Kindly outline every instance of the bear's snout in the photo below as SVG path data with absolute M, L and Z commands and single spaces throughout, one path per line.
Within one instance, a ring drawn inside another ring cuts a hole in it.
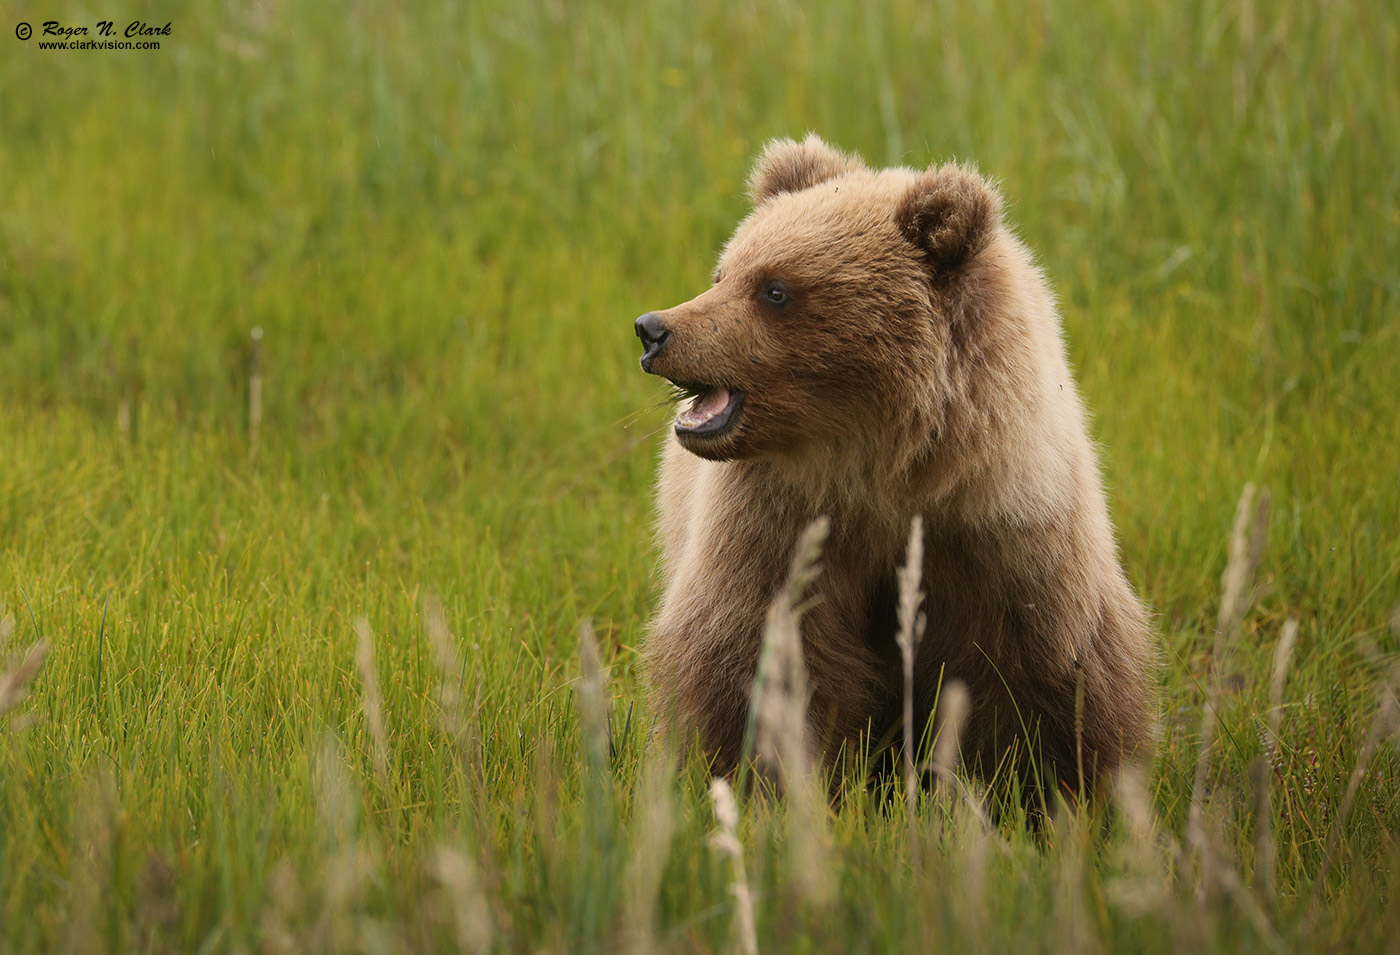
M 635 330 L 643 345 L 644 353 L 641 359 L 641 365 L 644 371 L 650 372 L 650 366 L 654 358 L 663 350 L 671 335 L 671 330 L 667 327 L 663 316 L 656 312 L 648 312 L 636 320 Z

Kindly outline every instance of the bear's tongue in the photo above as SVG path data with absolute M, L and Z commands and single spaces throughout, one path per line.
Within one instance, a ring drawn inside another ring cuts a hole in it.
M 716 387 L 697 396 L 688 408 L 681 412 L 677 420 L 683 427 L 691 429 L 699 428 L 725 410 L 730 403 L 730 394 L 725 387 Z

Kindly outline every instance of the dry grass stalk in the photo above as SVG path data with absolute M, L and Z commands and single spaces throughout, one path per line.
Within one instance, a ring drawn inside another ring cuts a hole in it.
M 1255 502 L 1256 489 L 1252 483 L 1246 483 L 1239 500 L 1230 538 L 1227 567 L 1222 577 L 1222 597 L 1218 614 L 1216 631 L 1217 641 L 1229 641 L 1234 637 L 1258 594 L 1254 583 L 1267 541 L 1267 529 L 1271 506 L 1271 496 L 1268 488 L 1264 488 Z M 1217 652 L 1223 647 L 1217 642 Z
M 637 955 L 649 955 L 661 948 L 657 935 L 656 899 L 667 862 L 675 825 L 675 811 L 671 793 L 675 757 L 671 752 L 651 753 L 641 767 L 640 785 L 634 808 L 634 840 L 624 879 L 625 887 L 623 923 L 628 933 L 626 950 Z
M 585 619 L 579 627 L 580 659 L 582 675 L 575 683 L 585 745 L 595 766 L 606 766 L 608 757 L 607 704 L 605 698 L 607 680 L 591 621 Z
M 1204 804 L 1210 759 L 1217 719 L 1214 699 L 1209 698 L 1204 702 L 1198 756 L 1194 778 L 1186 831 L 1186 843 L 1196 854 L 1201 866 L 1199 891 L 1202 902 L 1207 888 L 1215 883 L 1215 858 L 1205 825 L 1205 808 Z
M 1046 930 L 1056 950 L 1084 953 L 1104 950 L 1104 946 L 1099 937 L 1093 910 L 1098 903 L 1088 887 L 1093 875 L 1091 836 L 1088 814 L 1080 813 L 1062 828 L 1054 850 L 1050 920 Z
M 262 417 L 263 368 L 263 329 L 256 325 L 251 332 L 251 340 L 249 370 L 249 433 L 250 451 L 255 455 L 259 442 Z
M 328 730 L 321 741 L 312 765 L 312 776 L 315 805 L 325 848 L 329 851 L 341 849 L 353 841 L 359 815 L 356 794 L 346 767 L 339 740 Z
M 957 773 L 961 753 L 960 739 L 970 713 L 971 701 L 969 693 L 963 681 L 953 680 L 942 686 L 939 695 L 936 716 L 937 727 L 932 755 L 927 767 L 934 775 L 940 787 L 958 793 L 966 807 L 985 832 L 990 833 L 993 828 L 978 796 Z
M 363 702 L 370 738 L 376 774 L 383 786 L 388 787 L 389 780 L 388 747 L 382 708 L 382 696 L 373 659 L 373 642 L 370 628 L 366 617 L 359 617 L 355 622 L 357 637 L 357 653 L 356 660 L 362 681 L 364 693 Z
M 828 521 L 821 517 L 808 526 L 798 539 L 787 582 L 769 609 L 761 662 L 751 698 L 756 721 L 755 751 L 760 763 L 775 773 L 786 797 L 787 839 L 795 890 L 806 902 L 821 905 L 829 898 L 831 888 L 825 847 L 826 837 L 827 792 L 815 769 L 808 722 L 809 690 L 799 627 L 804 594 L 819 572 L 818 562 L 828 530 Z
M 494 933 L 492 913 L 485 887 L 490 881 L 489 857 L 480 865 L 466 849 L 443 845 L 434 852 L 428 868 L 439 885 L 442 907 L 450 912 L 454 935 L 460 949 L 470 952 L 489 951 Z M 475 711 L 470 724 L 464 714 L 460 687 L 463 669 L 442 605 L 434 595 L 423 597 L 422 608 L 425 634 L 440 676 L 437 692 L 440 727 L 471 763 L 479 741 L 473 731 Z M 472 800 L 478 809 L 486 804 L 480 775 L 468 772 L 467 777 Z M 475 810 L 471 815 L 481 844 L 489 825 L 484 813 Z M 477 709 L 480 705 L 480 691 L 478 687 Z
M 906 804 L 908 815 L 911 863 L 916 872 L 920 869 L 919 846 L 917 835 L 917 805 L 916 740 L 914 722 L 914 668 L 918 647 L 926 627 L 926 616 L 918 609 L 925 596 L 920 590 L 923 555 L 923 532 L 921 515 L 912 518 L 905 565 L 897 571 L 899 592 L 898 615 L 899 629 L 896 638 L 901 651 L 904 680 L 903 719 L 903 771 Z
M 828 520 L 820 518 L 807 527 L 799 538 L 786 583 L 769 608 L 762 651 L 751 700 L 756 726 L 755 749 L 760 760 L 783 777 L 801 777 L 809 771 L 812 753 L 807 727 L 808 690 L 802 652 L 799 623 L 804 607 L 801 597 L 819 572 L 818 561 L 828 530 Z
M 109 909 L 109 900 L 113 893 L 113 848 L 121 838 L 117 829 L 120 818 L 116 782 L 109 768 L 100 765 L 82 784 L 76 804 L 73 853 L 68 882 L 69 890 L 68 907 L 64 924 L 64 944 L 60 950 L 75 955 L 108 951 L 110 946 L 104 915 Z
M 1227 566 L 1222 576 L 1222 593 L 1216 628 L 1211 678 L 1208 682 L 1207 697 L 1203 705 L 1199 755 L 1194 779 L 1187 825 L 1187 844 L 1197 855 L 1201 868 L 1200 897 L 1226 876 L 1205 830 L 1205 794 L 1226 664 L 1234 649 L 1242 622 L 1257 594 L 1256 577 L 1266 543 L 1271 500 L 1267 487 L 1256 499 L 1255 485 L 1247 482 L 1239 499 L 1229 542 Z
M 441 603 L 432 594 L 423 598 L 424 629 L 432 652 L 442 678 L 438 688 L 438 699 L 441 725 L 444 731 L 461 746 L 467 737 L 467 729 L 461 713 L 462 704 L 459 680 L 462 668 Z
M 439 727 L 455 747 L 461 764 L 468 808 L 467 816 L 475 838 L 471 841 L 478 851 L 475 859 L 482 881 L 489 886 L 497 885 L 498 876 L 489 847 L 493 844 L 492 816 L 487 785 L 485 761 L 481 737 L 482 677 L 478 668 L 473 699 L 469 711 L 464 705 L 461 687 L 465 677 L 464 663 L 458 653 L 441 604 L 433 594 L 426 594 L 422 601 L 424 632 L 440 676 L 437 693 Z M 479 644 L 473 643 L 469 648 L 473 651 L 479 650 Z M 553 778 L 542 773 L 539 778 L 543 780 Z
M 1123 862 L 1124 876 L 1112 882 L 1108 887 L 1116 902 L 1136 916 L 1162 911 L 1168 903 L 1169 868 L 1160 852 L 1161 843 L 1155 814 L 1152 810 L 1144 768 L 1136 764 L 1127 766 L 1113 780 L 1114 797 L 1126 829 Z
M 440 898 L 446 911 L 450 912 L 455 939 L 459 949 L 465 952 L 485 952 L 490 950 L 493 934 L 491 911 L 486 898 L 478 870 L 467 853 L 448 846 L 441 846 L 434 852 L 429 868 L 440 889 Z
M 1282 712 L 1283 689 L 1289 664 L 1297 638 L 1298 621 L 1290 616 L 1284 625 L 1275 651 L 1270 686 L 1270 706 L 1267 718 L 1266 751 L 1254 760 L 1253 773 L 1256 798 L 1256 886 L 1260 899 L 1266 902 L 1272 897 L 1272 884 L 1276 861 L 1276 845 L 1272 830 L 1271 792 L 1270 779 L 1276 763 Z
M 932 756 L 931 768 L 940 780 L 955 782 L 960 750 L 960 737 L 970 711 L 970 696 L 964 683 L 954 680 L 946 684 L 940 692 L 938 711 L 938 733 Z
M 128 335 L 126 342 L 127 358 L 122 369 L 116 373 L 118 380 L 117 384 L 120 395 L 117 402 L 117 427 L 123 438 L 129 440 L 133 439 L 137 425 L 137 406 L 140 398 L 142 386 L 141 359 L 141 343 L 138 335 L 134 331 Z
M 1270 499 L 1267 488 L 1256 498 L 1254 485 L 1247 483 L 1240 497 L 1231 533 L 1226 570 L 1222 576 L 1222 594 L 1216 629 L 1212 667 L 1203 706 L 1198 759 L 1194 776 L 1186 832 L 1186 847 L 1198 866 L 1196 896 L 1204 917 L 1210 901 L 1220 893 L 1230 897 L 1271 946 L 1277 948 L 1282 944 L 1259 900 L 1244 884 L 1232 864 L 1223 839 L 1208 826 L 1206 802 L 1210 763 L 1218 722 L 1219 707 L 1224 691 L 1226 666 L 1236 646 L 1244 617 L 1258 595 L 1256 578 L 1266 544 Z M 1173 849 L 1182 870 L 1188 869 L 1192 860 L 1179 846 Z M 1276 658 L 1276 692 L 1282 693 L 1280 661 Z
M 1196 898 L 1203 908 L 1197 913 L 1175 911 L 1170 892 L 1175 872 L 1186 872 L 1192 862 L 1183 847 L 1168 834 L 1161 831 L 1149 799 L 1143 766 L 1131 765 L 1123 769 L 1114 779 L 1114 795 L 1127 829 L 1125 875 L 1107 886 L 1115 901 L 1134 914 L 1170 913 L 1167 920 L 1174 930 L 1186 934 L 1176 939 L 1176 948 L 1194 949 L 1208 944 L 1208 918 L 1214 910 L 1207 908 L 1208 892 L 1218 889 L 1231 897 L 1273 950 L 1283 950 L 1283 943 L 1270 924 L 1267 915 L 1227 863 L 1219 835 L 1212 835 L 1203 815 L 1188 824 L 1188 838 L 1192 840 L 1202 870 Z
M 47 641 L 40 640 L 30 647 L 21 661 L 14 669 L 0 675 L 0 716 L 4 715 L 22 703 L 27 695 L 30 684 L 41 669 L 47 653 Z M 13 622 L 7 618 L 0 622 L 0 647 L 7 643 L 13 632 Z
M 298 937 L 296 922 L 304 906 L 303 891 L 294 866 L 290 859 L 283 858 L 273 865 L 267 882 L 266 903 L 260 915 L 261 951 L 266 955 L 299 955 L 305 948 Z
M 1277 752 L 1280 726 L 1282 715 L 1282 703 L 1284 686 L 1288 669 L 1296 643 L 1299 627 L 1298 621 L 1290 616 L 1284 624 L 1275 653 L 1271 677 L 1270 710 L 1268 715 L 1269 745 L 1268 755 L 1272 761 Z
M 920 887 L 926 899 L 950 893 L 957 924 L 967 929 L 972 934 L 964 951 L 996 951 L 990 937 L 995 935 L 996 918 L 991 909 L 1000 910 L 1002 885 L 990 868 L 994 859 L 1011 860 L 1006 842 L 990 826 L 977 801 L 969 799 L 952 807 L 950 812 L 952 841 L 948 857 L 953 866 L 937 865 L 921 874 Z M 923 951 L 936 951 L 947 948 L 946 940 L 931 932 L 925 935 Z
M 313 767 L 313 779 L 317 811 L 324 841 L 320 879 L 320 897 L 315 907 L 317 915 L 302 950 L 325 951 L 348 951 L 362 943 L 364 934 L 375 929 L 362 910 L 363 892 L 372 874 L 372 860 L 356 836 L 359 809 L 359 799 L 347 770 L 339 740 L 328 733 L 322 743 Z
M 799 627 L 804 592 L 820 571 L 817 564 L 828 527 L 824 517 L 809 525 L 799 539 L 786 583 L 769 608 L 761 657 L 751 699 L 756 728 L 755 749 L 760 760 L 784 776 L 803 776 L 811 764 L 811 749 L 807 731 L 807 709 L 809 698 Z
M 1225 837 L 1219 830 L 1220 821 L 1217 817 L 1212 824 L 1194 803 L 1188 823 L 1188 844 L 1199 866 L 1195 897 L 1200 910 L 1193 914 L 1184 914 L 1175 921 L 1189 932 L 1195 933 L 1185 947 L 1196 948 L 1207 943 L 1207 924 L 1217 910 L 1212 903 L 1220 896 L 1228 897 L 1234 903 L 1272 950 L 1283 951 L 1285 947 L 1258 898 L 1244 883 L 1231 863 Z M 1188 871 L 1192 860 L 1182 846 L 1169 841 L 1170 854 L 1180 872 Z M 1167 869 L 1161 875 L 1164 885 L 1169 883 L 1171 872 Z
M 1326 882 L 1336 855 L 1345 826 L 1361 783 L 1381 740 L 1394 731 L 1400 708 L 1396 695 L 1396 687 L 1400 685 L 1400 662 L 1392 667 L 1388 678 L 1378 690 L 1378 706 L 1366 738 L 1359 752 L 1340 807 L 1330 829 L 1323 857 L 1313 889 L 1310 910 L 1314 915 L 1326 886 Z
M 108 909 L 104 899 L 112 892 L 112 850 L 118 836 L 116 825 L 118 817 L 116 783 L 110 771 L 103 767 L 95 771 L 82 787 L 85 793 L 78 803 L 73 862 L 70 876 L 71 904 L 67 919 L 68 939 L 65 950 L 73 953 L 106 951 L 107 946 L 102 914 Z
M 738 810 L 732 789 L 723 778 L 714 778 L 711 783 L 710 792 L 719 829 L 711 834 L 710 841 L 713 847 L 731 860 L 734 874 L 731 890 L 735 900 L 736 931 L 741 951 L 746 955 L 758 955 L 753 898 L 747 878 L 743 855 L 743 847 L 738 837 Z

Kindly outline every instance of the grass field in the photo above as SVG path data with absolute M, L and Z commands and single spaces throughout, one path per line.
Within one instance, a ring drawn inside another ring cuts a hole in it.
M 182 4 L 43 10 L 28 1 L 6 5 L 0 69 L 0 634 L 5 637 L 0 726 L 0 952 L 743 951 L 742 901 L 751 901 L 760 951 L 1373 951 L 1400 946 L 1400 753 L 1394 740 L 1400 555 L 1400 19 L 1387 3 L 1096 2 L 629 4 Z M 916 811 L 917 867 L 903 795 L 849 797 L 816 821 L 763 798 L 740 798 L 737 825 L 749 894 L 731 892 L 736 866 L 708 837 L 718 827 L 703 767 L 646 758 L 636 650 L 656 595 L 649 484 L 668 413 L 665 389 L 637 369 L 633 317 L 696 295 L 744 205 L 741 182 L 766 138 L 811 130 L 877 164 L 969 159 L 1003 184 L 1010 216 L 1051 275 L 1095 427 L 1129 575 L 1155 610 L 1162 649 L 1162 744 L 1140 793 L 1103 818 L 1065 818 L 1036 839 L 1013 817 L 984 827 L 967 800 L 928 791 Z M 1233 652 L 1212 652 L 1233 511 L 1247 481 L 1273 495 L 1258 589 Z M 94 24 L 98 16 L 173 24 L 159 52 L 45 51 L 12 35 L 18 20 Z M 606 670 L 602 747 L 577 685 L 581 622 L 593 621 Z M 1287 618 L 1299 623 L 1271 747 L 1270 670 Z

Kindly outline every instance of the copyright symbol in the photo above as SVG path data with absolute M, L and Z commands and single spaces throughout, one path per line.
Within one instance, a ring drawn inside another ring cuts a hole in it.
M 23 41 L 29 39 L 32 34 L 32 28 L 30 24 L 26 22 L 22 22 L 17 25 L 15 32 L 17 38 Z

